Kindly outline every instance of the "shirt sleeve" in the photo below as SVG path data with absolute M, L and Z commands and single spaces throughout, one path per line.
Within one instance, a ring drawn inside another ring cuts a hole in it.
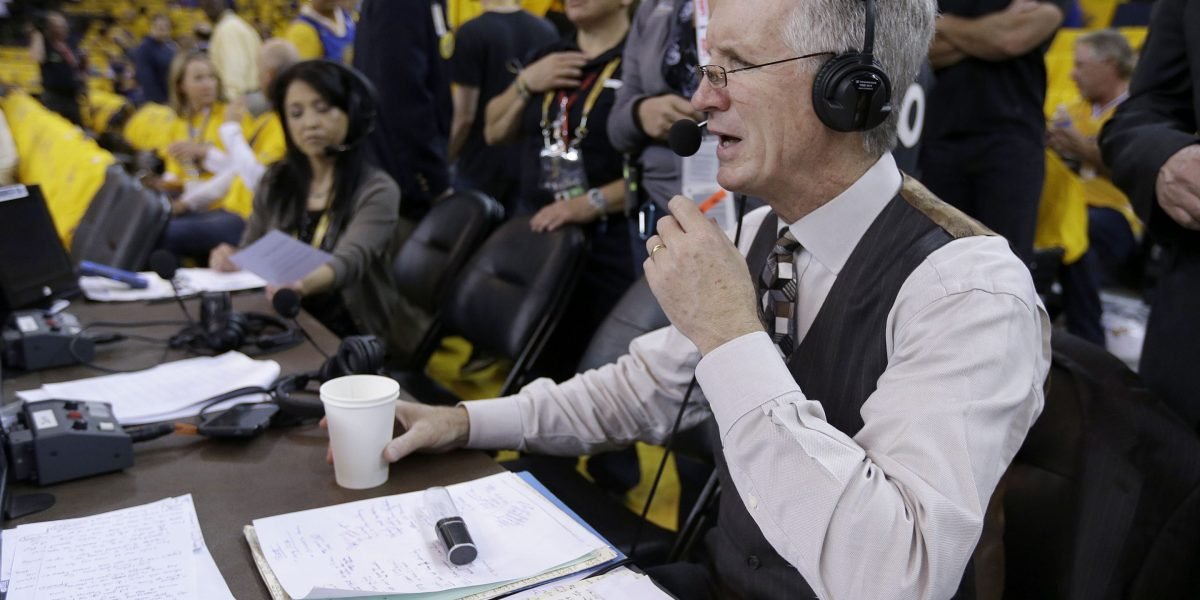
M 229 168 L 242 178 L 243 182 L 248 189 L 255 190 L 266 168 L 266 167 L 258 162 L 257 157 L 247 141 L 243 132 L 243 127 L 239 123 L 222 123 L 219 129 L 219 136 L 229 158 Z
M 614 363 L 579 375 L 559 385 L 548 379 L 539 379 L 525 387 L 516 395 L 494 400 L 463 403 L 471 419 L 468 447 L 484 449 L 513 449 L 557 455 L 581 455 L 623 447 L 638 441 L 662 444 L 670 434 L 675 417 L 692 377 L 699 354 L 695 346 L 675 328 L 669 327 L 637 337 L 631 344 L 629 353 Z M 709 415 L 698 387 L 689 401 L 681 429 L 697 425 Z
M 643 57 L 655 60 L 661 54 L 662 48 L 650 48 L 641 33 L 657 5 L 655 2 L 645 2 L 640 6 L 631 26 L 623 55 L 622 76 L 622 85 L 616 92 L 615 101 L 608 120 L 607 131 L 612 147 L 623 153 L 637 153 L 651 140 L 638 125 L 634 110 L 640 100 L 648 96 L 640 74 Z
M 1049 321 L 1016 260 L 1001 269 L 979 269 L 989 275 L 968 278 L 969 263 L 924 265 L 907 280 L 889 318 L 889 363 L 875 390 L 862 407 L 863 428 L 852 438 L 827 423 L 821 398 L 810 398 L 797 385 L 766 332 L 749 334 L 719 347 L 698 363 L 697 378 L 711 405 L 722 439 L 723 449 L 736 490 L 765 537 L 804 577 L 820 598 L 879 597 L 940 598 L 952 596 L 981 531 L 983 514 L 994 488 L 1042 407 L 1042 388 L 1049 365 Z
M 354 211 L 343 231 L 339 233 L 333 251 L 333 257 L 329 263 L 334 272 L 334 288 L 341 288 L 348 283 L 361 280 L 371 263 L 387 252 L 395 232 L 399 216 L 400 192 L 395 183 L 380 172 L 376 176 L 366 180 L 360 193 L 362 198 L 356 199 Z
M 298 52 L 301 60 L 319 59 L 323 57 L 323 48 L 318 33 L 310 24 L 297 20 L 288 25 L 283 37 L 294 45 Z
M 456 39 L 454 52 L 450 60 L 450 70 L 452 82 L 456 84 L 471 87 L 482 87 L 484 76 L 484 71 L 487 67 L 481 36 L 486 35 L 476 23 L 469 21 L 461 27 Z

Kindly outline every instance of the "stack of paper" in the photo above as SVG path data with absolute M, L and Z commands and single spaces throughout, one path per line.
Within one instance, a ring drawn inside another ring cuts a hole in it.
M 171 298 L 175 294 L 169 282 L 153 272 L 142 272 L 138 274 L 146 279 L 148 286 L 142 289 L 134 289 L 123 283 L 102 277 L 92 276 L 79 277 L 80 287 L 88 299 L 95 301 L 139 301 Z M 222 272 L 210 269 L 190 268 L 177 269 L 175 280 L 181 296 L 187 296 L 205 292 L 229 292 L 263 288 L 267 282 L 250 271 Z
M 491 598 L 523 589 L 533 584 L 599 566 L 617 557 L 615 550 L 515 474 L 504 473 L 447 487 L 478 548 L 478 557 L 469 565 L 455 566 L 448 562 L 421 492 L 384 497 L 256 520 L 246 533 L 269 588 L 276 582 L 286 596 L 294 599 L 402 595 L 407 600 L 419 598 Z
M 0 567 L 0 591 L 7 590 L 7 600 L 64 600 L 78 598 L 125 598 L 186 600 L 233 599 L 232 595 L 205 544 L 190 494 L 139 506 L 88 517 L 32 524 L 4 531 Z
M 267 387 L 279 377 L 281 367 L 274 361 L 252 359 L 238 352 L 229 352 L 215 357 L 198 357 L 164 364 L 139 372 L 115 374 L 60 383 L 47 384 L 38 389 L 18 392 L 18 397 L 27 401 L 51 399 L 97 401 L 111 403 L 115 418 L 123 425 L 151 423 L 195 416 L 210 398 L 242 387 Z M 211 410 L 216 411 L 240 402 L 252 402 L 264 399 L 262 394 L 235 398 L 214 406 Z

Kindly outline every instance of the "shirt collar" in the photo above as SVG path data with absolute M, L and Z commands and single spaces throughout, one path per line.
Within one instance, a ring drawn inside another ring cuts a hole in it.
M 794 236 L 813 257 L 837 276 L 863 235 L 879 214 L 900 189 L 902 182 L 902 176 L 891 153 L 884 153 L 866 173 L 834 199 L 788 226 Z

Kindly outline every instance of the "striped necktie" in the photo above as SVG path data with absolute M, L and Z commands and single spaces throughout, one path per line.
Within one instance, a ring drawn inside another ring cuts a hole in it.
M 780 236 L 767 259 L 759 279 L 761 294 L 760 317 L 766 329 L 785 357 L 790 356 L 795 348 L 792 324 L 795 316 L 795 303 L 797 295 L 797 285 L 794 268 L 794 256 L 800 245 L 788 228 L 783 227 Z

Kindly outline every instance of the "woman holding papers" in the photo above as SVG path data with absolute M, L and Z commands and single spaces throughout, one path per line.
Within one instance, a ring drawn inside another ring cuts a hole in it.
M 369 160 L 361 141 L 373 126 L 376 102 L 373 89 L 356 71 L 332 62 L 320 60 L 300 62 L 280 74 L 273 86 L 274 109 L 283 117 L 287 153 L 267 171 L 254 198 L 252 211 L 241 245 L 248 245 L 272 230 L 279 230 L 307 244 L 331 254 L 330 260 L 299 280 L 285 285 L 300 294 L 304 308 L 340 337 L 356 334 L 372 334 L 387 342 L 390 355 L 404 354 L 414 349 L 420 315 L 402 314 L 399 294 L 392 279 L 390 267 L 396 248 L 400 195 L 397 184 Z M 228 259 L 237 249 L 226 243 L 213 250 L 209 264 L 224 271 L 238 268 Z
M 171 194 L 171 217 L 164 235 L 162 246 L 181 257 L 190 257 L 202 261 L 215 246 L 221 243 L 235 243 L 242 236 L 245 215 L 232 212 L 223 203 L 237 174 L 218 136 L 218 127 L 227 120 L 249 124 L 242 112 L 226 105 L 220 97 L 221 80 L 210 59 L 203 52 L 177 56 L 169 71 L 169 98 L 177 116 L 168 138 L 172 141 L 165 149 L 166 174 L 154 187 Z

